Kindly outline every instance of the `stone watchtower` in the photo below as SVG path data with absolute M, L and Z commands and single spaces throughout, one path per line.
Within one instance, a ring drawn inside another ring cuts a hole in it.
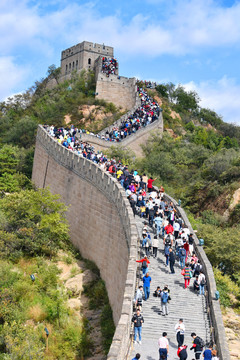
M 60 82 L 66 80 L 70 80 L 73 72 L 80 73 L 83 69 L 88 70 L 92 70 L 95 72 L 96 86 L 96 97 L 99 99 L 103 99 L 106 101 L 111 102 L 125 110 L 131 109 L 136 106 L 137 92 L 136 82 L 135 78 L 128 78 L 119 76 L 119 65 L 118 61 L 114 73 L 105 73 L 103 70 L 103 58 L 114 58 L 114 49 L 113 47 L 85 41 L 80 43 L 62 51 L 61 56 L 61 73 Z M 56 86 L 56 82 L 53 78 L 48 85 L 50 87 Z
M 100 57 L 114 57 L 114 51 L 113 47 L 102 45 L 95 43 L 84 41 L 80 43 L 67 49 L 62 51 L 61 56 L 61 75 L 66 78 L 70 78 L 69 77 L 73 70 L 79 72 L 84 69 L 88 70 L 89 69 L 94 70 L 96 60 Z

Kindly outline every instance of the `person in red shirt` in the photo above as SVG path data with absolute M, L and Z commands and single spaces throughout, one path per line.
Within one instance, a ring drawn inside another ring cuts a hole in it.
M 187 346 L 185 345 L 183 345 L 179 347 L 177 353 L 177 354 L 180 359 L 181 360 L 186 360 L 188 355 L 187 354 Z
M 144 267 L 142 266 L 143 277 L 147 272 L 148 268 L 148 264 L 150 264 L 150 262 L 147 257 L 146 254 L 143 259 L 137 260 L 136 261 L 136 262 L 141 263 L 142 263 L 143 266 L 143 261 L 145 265 L 146 263 L 146 267 Z
M 167 234 L 175 232 L 174 231 L 173 226 L 170 224 L 168 224 L 164 229 Z
M 184 243 L 184 248 L 186 251 L 186 260 L 187 260 L 189 252 L 189 243 L 187 242 Z
M 153 189 L 153 182 L 158 178 L 153 179 L 151 176 L 149 180 L 148 178 L 147 188 L 148 186 L 148 192 L 150 193 Z

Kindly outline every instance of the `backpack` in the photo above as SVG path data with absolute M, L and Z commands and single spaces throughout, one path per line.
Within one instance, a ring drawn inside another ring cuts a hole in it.
M 186 255 L 186 250 L 183 248 L 182 247 L 179 251 L 179 256 L 181 257 L 185 257 Z
M 163 304 L 167 303 L 168 299 L 168 293 L 167 292 L 163 292 L 162 297 L 161 295 L 162 303 L 165 303 Z
M 166 245 L 170 246 L 171 242 L 171 239 L 169 235 L 168 235 L 165 240 L 165 245 Z
M 203 286 L 206 284 L 206 280 L 204 279 L 202 279 L 200 285 Z
M 195 272 L 199 273 L 201 269 L 201 268 L 200 264 L 197 264 L 195 270 Z
M 165 255 L 169 255 L 170 253 L 168 244 L 167 247 L 166 245 L 164 251 Z
M 146 269 L 147 267 L 147 261 L 144 260 L 142 264 L 142 268 Z
M 200 347 L 202 348 L 206 345 L 205 344 L 204 340 L 200 337 L 198 337 L 198 342 Z

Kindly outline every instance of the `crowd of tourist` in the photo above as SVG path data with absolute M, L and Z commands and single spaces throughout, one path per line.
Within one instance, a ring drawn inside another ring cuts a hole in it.
M 146 174 L 139 174 L 137 170 L 129 170 L 128 166 L 116 161 L 115 159 L 109 159 L 100 151 L 96 152 L 93 146 L 86 142 L 81 141 L 77 136 L 78 130 L 72 126 L 69 128 L 57 128 L 53 126 L 45 126 L 45 128 L 54 139 L 62 145 L 82 157 L 94 162 L 99 165 L 102 170 L 108 172 L 117 179 L 124 189 L 126 193 L 135 216 L 137 215 L 144 219 L 144 225 L 142 231 L 142 239 L 141 243 L 142 253 L 142 258 L 136 261 L 141 263 L 142 278 L 142 282 L 137 291 L 135 299 L 136 311 L 132 319 L 134 326 L 134 341 L 141 343 L 142 326 L 144 322 L 144 318 L 141 313 L 143 301 L 147 301 L 151 295 L 150 292 L 151 277 L 149 271 L 150 257 L 157 258 L 163 254 L 159 250 L 159 241 L 162 241 L 164 249 L 165 266 L 169 268 L 169 274 L 175 273 L 175 265 L 178 260 L 181 271 L 178 276 L 183 276 L 185 289 L 189 288 L 192 277 L 193 279 L 193 289 L 196 294 L 204 296 L 204 292 L 206 281 L 202 266 L 194 251 L 193 243 L 194 245 L 193 235 L 188 229 L 173 203 L 165 200 L 164 193 L 164 188 L 157 189 L 152 185 L 156 179 L 147 177 Z M 171 299 L 169 285 L 164 285 L 162 289 L 158 288 L 154 291 L 154 296 L 159 297 L 162 316 L 167 316 L 169 312 L 168 304 Z M 184 343 L 184 332 L 183 319 L 180 319 L 175 328 L 176 329 L 178 349 L 177 354 L 181 360 L 187 359 L 187 347 Z M 166 359 L 169 349 L 167 333 L 163 332 L 162 336 L 159 340 L 158 344 L 159 348 L 159 359 Z M 192 348 L 195 353 L 195 359 L 199 359 L 205 345 L 200 337 L 192 332 L 193 343 Z M 213 356 L 215 349 L 207 348 L 204 351 L 204 359 L 218 359 Z M 136 354 L 136 358 L 140 359 L 140 354 Z
M 57 137 L 59 142 L 64 146 L 70 148 L 71 150 L 78 145 L 78 141 L 76 137 L 77 134 L 82 134 L 86 133 L 97 137 L 107 141 L 116 142 L 120 142 L 128 136 L 135 133 L 140 129 L 144 128 L 150 124 L 158 119 L 161 109 L 158 104 L 152 98 L 148 96 L 147 92 L 143 88 L 138 88 L 138 93 L 141 100 L 141 106 L 131 115 L 127 119 L 122 121 L 120 125 L 114 127 L 109 131 L 107 130 L 104 135 L 97 135 L 90 133 L 83 129 L 77 129 L 72 126 L 69 128 L 65 128 L 63 127 L 58 129 L 52 126 L 51 125 L 50 133 L 52 137 Z M 73 139 L 71 142 L 69 138 Z
M 117 74 L 118 64 L 117 60 L 113 58 L 103 57 L 102 60 L 102 73 L 105 73 L 108 77 L 111 74 Z
M 157 102 L 156 102 L 150 97 L 148 95 L 146 91 L 142 89 L 138 89 L 138 93 L 141 100 L 141 104 L 139 108 L 135 110 L 135 112 L 126 119 L 122 121 L 120 125 L 113 127 L 110 131 L 106 131 L 106 133 L 100 138 L 110 141 L 115 141 L 119 142 L 128 136 L 134 133 L 140 129 L 145 127 L 153 122 L 158 119 L 160 112 L 160 108 Z
M 203 267 L 194 250 L 194 245 L 193 235 L 185 224 L 173 203 L 165 200 L 163 186 L 158 190 L 153 186 L 153 182 L 157 179 L 150 178 L 149 180 L 145 175 L 139 176 L 136 171 L 133 173 L 134 179 L 131 183 L 130 191 L 126 190 L 133 208 L 134 214 L 137 214 L 145 219 L 142 234 L 141 246 L 142 250 L 142 258 L 136 261 L 141 264 L 142 278 L 142 283 L 137 290 L 134 302 L 136 307 L 136 313 L 132 319 L 134 326 L 134 342 L 138 342 L 141 346 L 142 336 L 142 327 L 144 322 L 144 318 L 141 313 L 143 302 L 148 300 L 150 295 L 150 285 L 152 281 L 150 267 L 150 257 L 154 258 L 164 256 L 165 267 L 169 267 L 169 274 L 175 273 L 175 265 L 178 261 L 181 271 L 178 275 L 184 279 L 184 289 L 189 288 L 191 279 L 193 279 L 192 290 L 197 296 L 204 295 L 204 291 L 206 284 L 206 278 L 203 271 Z M 217 359 L 216 349 L 207 344 L 195 332 L 191 332 L 193 343 L 190 349 L 194 351 L 195 359 L 200 359 L 201 353 L 205 359 Z M 182 360 L 188 359 L 188 346 L 184 344 L 185 325 L 181 317 L 175 327 L 177 346 L 177 356 Z M 160 299 L 161 309 L 160 311 L 162 316 L 167 316 L 169 313 L 170 290 L 168 285 L 164 285 L 162 289 L 158 286 L 152 295 Z M 158 342 L 159 352 L 159 360 L 167 359 L 169 351 L 169 343 L 167 337 L 167 333 L 164 331 Z M 162 241 L 164 251 L 160 253 L 158 240 Z M 140 354 L 138 353 L 135 358 L 140 358 Z

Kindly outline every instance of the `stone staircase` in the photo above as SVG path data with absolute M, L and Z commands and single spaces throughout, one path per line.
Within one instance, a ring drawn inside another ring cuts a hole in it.
M 167 331 L 169 343 L 169 353 L 168 360 L 172 360 L 179 359 L 177 355 L 177 344 L 175 330 L 175 326 L 179 318 L 183 318 L 186 330 L 184 343 L 188 346 L 188 359 L 194 359 L 194 351 L 189 350 L 192 344 L 191 332 L 194 332 L 202 338 L 205 342 L 210 342 L 210 326 L 207 313 L 205 297 L 193 293 L 192 287 L 193 279 L 191 279 L 190 288 L 184 289 L 184 281 L 178 261 L 175 264 L 175 274 L 171 274 L 169 268 L 165 266 L 165 259 L 163 249 L 163 242 L 160 238 L 159 243 L 158 257 L 156 259 L 150 256 L 149 273 L 152 279 L 151 286 L 151 294 L 148 300 L 143 302 L 142 314 L 144 318 L 144 323 L 142 329 L 142 344 L 134 343 L 129 359 L 132 359 L 136 353 L 141 353 L 141 360 L 159 360 L 158 345 L 158 340 L 163 331 Z M 164 285 L 168 285 L 170 290 L 171 299 L 169 303 L 169 316 L 162 316 L 160 310 L 161 310 L 160 299 L 153 297 L 153 293 L 157 286 L 163 287 Z M 137 226 L 140 238 L 142 232 L 143 222 L 140 218 L 136 217 Z M 143 283 L 139 280 L 139 285 Z M 152 230 L 150 235 L 153 236 Z

